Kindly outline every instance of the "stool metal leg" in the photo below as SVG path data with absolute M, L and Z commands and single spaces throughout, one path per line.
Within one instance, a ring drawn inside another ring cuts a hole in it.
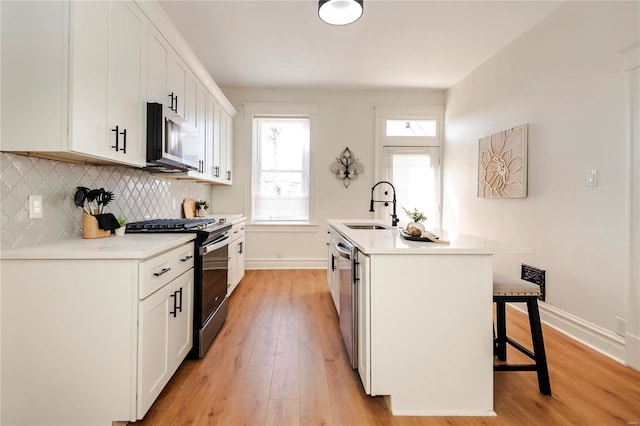
M 507 361 L 507 344 L 506 321 L 506 309 L 504 301 L 496 301 L 496 314 L 497 332 L 496 343 L 495 347 L 499 361 Z
M 540 392 L 545 395 L 551 395 L 550 383 L 547 363 L 539 311 L 537 302 L 537 298 L 531 298 L 527 299 L 527 304 L 529 315 L 529 320 L 531 331 L 533 348 L 534 350 L 536 367 Z

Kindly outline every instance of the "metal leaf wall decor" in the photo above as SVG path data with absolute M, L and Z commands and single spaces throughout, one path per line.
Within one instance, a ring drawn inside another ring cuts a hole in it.
M 358 176 L 364 172 L 364 165 L 357 160 L 351 150 L 347 147 L 341 153 L 339 158 L 336 158 L 336 161 L 331 164 L 330 167 L 331 172 L 335 174 L 338 179 L 342 179 L 346 189 L 348 187 L 352 179 L 357 179 Z

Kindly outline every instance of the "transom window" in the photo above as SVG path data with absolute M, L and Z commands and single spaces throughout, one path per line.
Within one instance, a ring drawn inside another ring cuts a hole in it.
M 433 119 L 386 119 L 386 136 L 396 136 L 419 137 L 433 137 L 437 136 L 437 120 Z

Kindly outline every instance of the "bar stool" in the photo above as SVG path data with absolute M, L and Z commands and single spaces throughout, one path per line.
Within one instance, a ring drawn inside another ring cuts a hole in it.
M 499 274 L 494 274 L 493 281 L 493 300 L 496 304 L 496 320 L 497 334 L 494 338 L 494 353 L 500 361 L 507 361 L 507 343 L 533 360 L 535 364 L 494 364 L 494 371 L 537 371 L 540 392 L 545 395 L 551 395 L 551 391 L 541 324 L 537 301 L 540 293 L 539 287 L 533 283 Z M 533 352 L 508 337 L 506 331 L 506 320 L 505 303 L 525 302 L 527 307 L 533 347 Z

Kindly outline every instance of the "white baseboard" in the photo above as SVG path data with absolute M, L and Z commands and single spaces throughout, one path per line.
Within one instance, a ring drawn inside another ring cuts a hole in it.
M 640 371 L 640 337 L 627 334 L 626 337 L 626 365 L 636 370 Z
M 590 323 L 584 320 L 545 303 L 540 301 L 539 308 L 542 322 L 573 339 L 622 364 L 625 364 L 625 338 L 622 337 L 601 327 Z M 512 303 L 513 307 L 525 313 L 527 309 Z
M 245 268 L 250 270 L 267 269 L 326 269 L 327 265 L 327 258 L 273 258 L 247 258 L 245 262 Z

